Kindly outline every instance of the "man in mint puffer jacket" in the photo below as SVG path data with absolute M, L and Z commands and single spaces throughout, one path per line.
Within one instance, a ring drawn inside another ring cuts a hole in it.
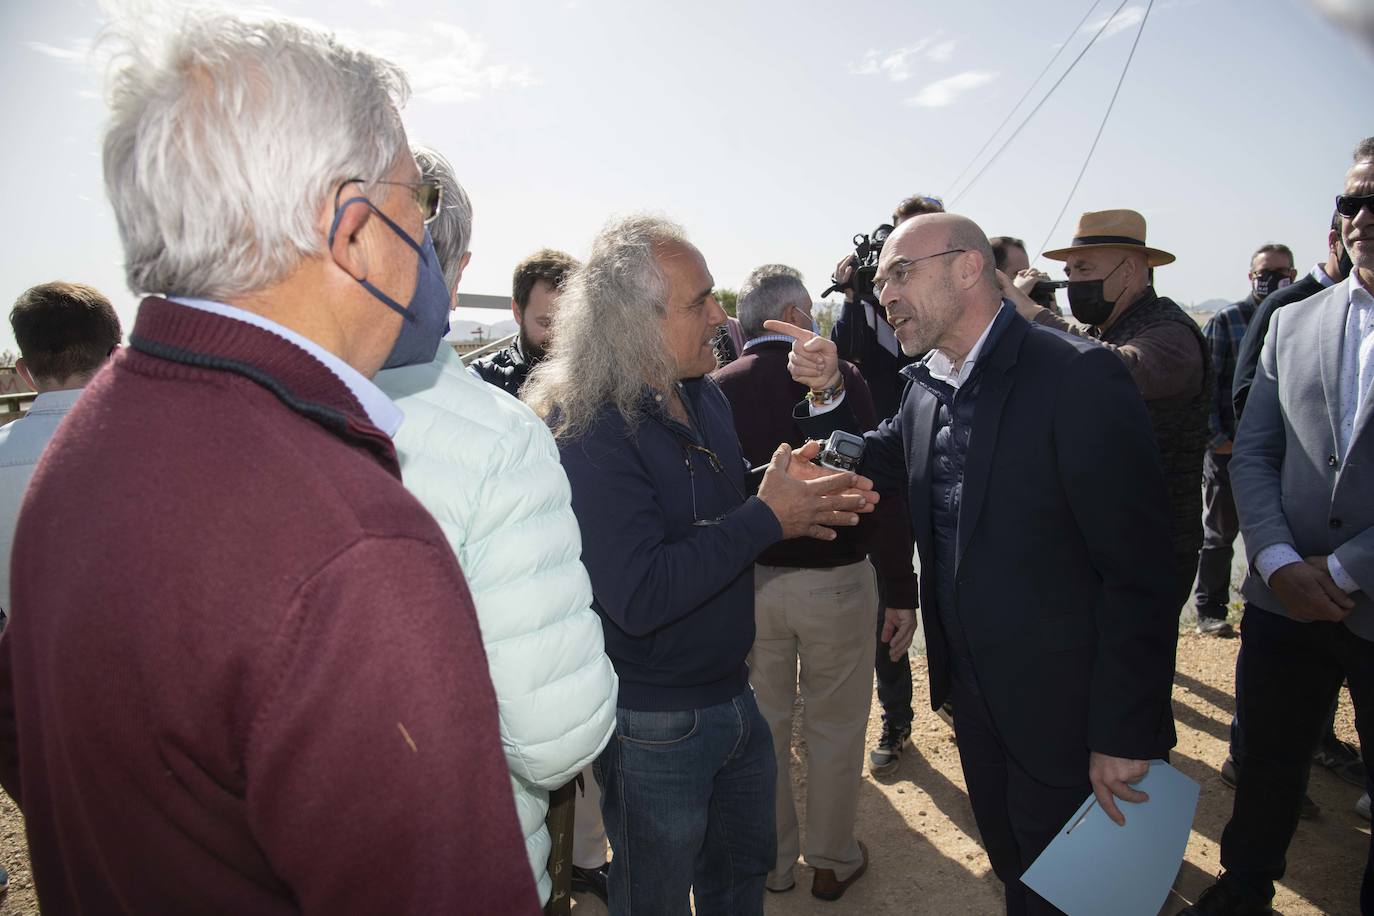
M 453 549 L 471 589 L 498 704 L 501 740 L 510 770 L 517 812 L 542 903 L 549 899 L 551 884 L 547 869 L 551 841 L 545 825 L 550 791 L 568 782 L 600 753 L 614 730 L 618 679 L 604 650 L 601 620 L 591 608 L 592 591 L 581 558 L 580 532 L 570 504 L 570 490 L 552 437 L 545 424 L 518 400 L 469 374 L 452 348 L 440 340 L 442 322 L 436 331 L 413 333 L 408 349 L 401 342 L 375 380 L 406 416 L 395 438 L 405 486 L 432 513 Z M 454 294 L 468 255 L 472 210 L 448 163 L 435 152 L 416 148 L 415 156 L 425 178 L 439 178 L 443 187 L 442 211 L 430 228 L 447 287 Z

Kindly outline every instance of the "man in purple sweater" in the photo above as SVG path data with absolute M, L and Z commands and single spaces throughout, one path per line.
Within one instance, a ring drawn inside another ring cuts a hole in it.
M 22 807 L 40 905 L 51 913 L 538 913 L 499 741 L 494 696 L 467 585 L 437 525 L 401 485 L 392 434 L 402 417 L 369 379 L 391 351 L 415 347 L 447 312 L 447 294 L 424 226 L 442 203 L 435 187 L 421 180 L 396 111 L 407 85 L 396 67 L 296 25 L 192 17 L 155 59 L 133 46 L 115 82 L 103 162 L 134 291 L 166 295 L 144 300 L 127 348 L 91 384 L 40 462 L 19 520 L 13 566 L 14 621 L 0 641 L 0 782 Z

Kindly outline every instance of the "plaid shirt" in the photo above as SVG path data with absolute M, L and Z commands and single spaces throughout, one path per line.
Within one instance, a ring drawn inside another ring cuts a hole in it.
M 1255 313 L 1258 304 L 1253 295 L 1219 309 L 1202 329 L 1211 351 L 1211 363 L 1216 385 L 1209 418 L 1209 449 L 1215 449 L 1234 439 L 1236 426 L 1232 397 L 1232 387 L 1239 349 L 1249 324 Z

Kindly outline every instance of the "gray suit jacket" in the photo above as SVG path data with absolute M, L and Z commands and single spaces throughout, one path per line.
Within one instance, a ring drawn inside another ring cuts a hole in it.
M 1266 547 L 1288 542 L 1303 556 L 1332 554 L 1362 588 L 1351 596 L 1357 604 L 1344 623 L 1360 637 L 1374 642 L 1374 416 L 1374 397 L 1367 397 L 1356 420 L 1349 453 L 1339 460 L 1336 433 L 1340 421 L 1339 378 L 1351 278 L 1277 312 L 1263 344 L 1262 354 L 1236 440 L 1229 472 L 1251 570 L 1243 589 L 1246 599 L 1264 609 L 1286 615 L 1286 610 L 1254 570 L 1255 557 Z

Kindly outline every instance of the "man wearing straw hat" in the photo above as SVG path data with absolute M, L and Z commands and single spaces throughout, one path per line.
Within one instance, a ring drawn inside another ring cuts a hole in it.
M 1174 255 L 1146 244 L 1146 219 L 1137 211 L 1122 209 L 1082 213 L 1070 247 L 1044 252 L 1046 258 L 1065 262 L 1068 301 L 1075 321 L 1069 321 L 1032 302 L 1010 282 L 1004 283 L 1004 294 L 1016 304 L 1018 312 L 1029 320 L 1102 343 L 1122 359 L 1146 402 L 1170 493 L 1177 605 L 1181 609 L 1191 591 L 1202 541 L 1201 473 L 1208 432 L 1210 369 L 1206 343 L 1195 321 L 1171 300 L 1157 295 L 1152 284 L 1153 269 L 1174 262 Z

